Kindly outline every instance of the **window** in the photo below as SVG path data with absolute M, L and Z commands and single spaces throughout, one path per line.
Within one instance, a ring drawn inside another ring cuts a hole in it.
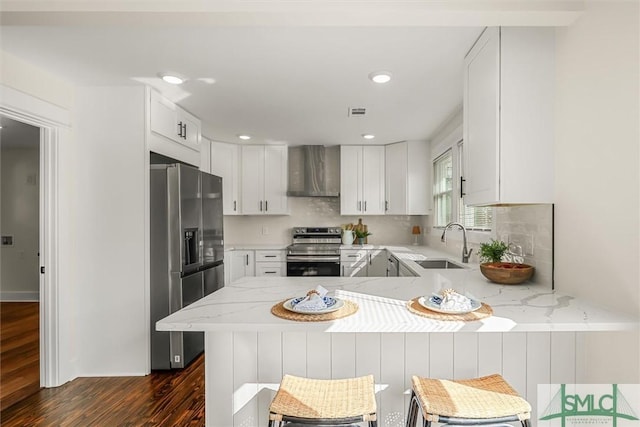
M 460 195 L 461 173 L 464 169 L 463 141 L 459 141 L 433 161 L 434 181 L 433 187 L 434 207 L 434 227 L 445 227 L 449 222 L 456 221 L 464 225 L 467 230 L 486 231 L 491 231 L 493 209 L 489 207 L 474 207 L 466 206 L 463 199 Z
M 463 197 L 458 197 L 458 214 L 459 222 L 469 230 L 490 231 L 492 222 L 492 213 L 493 211 L 491 207 L 475 207 L 465 206 Z M 457 145 L 458 151 L 458 171 L 464 171 L 463 141 L 459 141 Z
M 435 216 L 434 221 L 434 226 L 445 226 L 453 219 L 452 210 L 453 176 L 453 165 L 452 150 L 450 149 L 436 159 L 433 166 L 434 174 L 434 187 L 433 191 Z

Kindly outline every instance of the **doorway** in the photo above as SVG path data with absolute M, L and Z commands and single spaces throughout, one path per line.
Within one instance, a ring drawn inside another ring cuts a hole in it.
M 41 129 L 0 115 L 0 229 L 1 233 L 0 252 L 0 341 L 0 409 L 4 409 L 38 391 L 41 387 L 40 328 L 40 244 L 41 238 L 40 221 L 41 217 L 40 200 L 41 196 L 40 173 L 41 155 L 40 151 Z

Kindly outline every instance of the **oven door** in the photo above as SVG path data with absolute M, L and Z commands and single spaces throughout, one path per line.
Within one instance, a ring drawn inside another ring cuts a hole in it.
M 287 259 L 287 276 L 340 276 L 340 261 L 339 256 L 333 257 L 296 256 L 289 256 Z

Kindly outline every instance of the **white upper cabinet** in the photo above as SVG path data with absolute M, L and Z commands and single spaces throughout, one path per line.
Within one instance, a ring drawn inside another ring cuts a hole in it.
M 174 103 L 165 98 L 156 91 L 151 90 L 150 99 L 150 125 L 151 131 L 195 150 L 199 151 L 201 135 L 201 121 Z
M 283 145 L 247 145 L 241 147 L 242 158 L 241 187 L 241 213 L 247 215 L 261 215 L 265 214 L 278 215 L 287 214 L 287 198 L 286 193 L 288 184 L 287 179 L 287 147 Z
M 149 130 L 149 144 L 151 151 L 191 164 L 197 167 L 201 166 L 200 146 L 201 142 L 201 124 L 200 120 L 152 89 L 148 88 L 149 114 L 148 118 Z
M 429 158 L 429 145 L 423 141 L 406 141 L 385 146 L 385 176 L 386 214 L 399 215 L 425 215 L 431 212 L 431 181 L 432 167 Z
M 240 168 L 239 159 L 239 145 L 212 141 L 210 152 L 210 170 L 212 174 L 219 176 L 223 178 L 223 211 L 224 215 L 236 215 L 240 213 L 239 187 L 240 177 L 239 172 Z
M 341 159 L 340 164 L 341 176 L 340 180 L 341 192 L 341 215 L 383 215 L 385 210 L 385 146 L 341 146 Z
M 464 75 L 464 112 L 463 129 L 464 151 L 464 176 L 463 189 L 465 204 L 470 205 L 552 203 L 553 199 L 554 85 L 554 30 L 550 28 L 507 27 L 503 28 L 490 27 L 485 30 L 465 58 Z

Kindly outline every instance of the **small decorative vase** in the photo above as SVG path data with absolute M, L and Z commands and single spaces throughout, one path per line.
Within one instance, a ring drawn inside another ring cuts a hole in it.
M 357 240 L 358 240 L 358 244 L 360 245 L 364 245 L 365 241 L 365 238 L 363 237 L 358 237 Z

